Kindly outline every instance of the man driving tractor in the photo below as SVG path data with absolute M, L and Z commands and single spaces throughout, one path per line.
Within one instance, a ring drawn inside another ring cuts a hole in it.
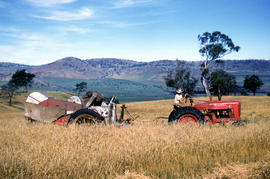
M 185 98 L 186 98 L 188 94 L 186 92 L 183 97 L 183 93 L 182 95 L 183 91 L 181 88 L 178 88 L 176 92 L 176 93 L 174 101 L 174 105 L 178 107 L 181 107 L 186 106 L 186 102 Z

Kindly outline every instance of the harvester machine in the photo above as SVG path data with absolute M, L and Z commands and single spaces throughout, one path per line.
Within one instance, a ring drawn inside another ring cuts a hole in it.
M 86 123 L 97 123 L 112 124 L 127 123 L 131 121 L 129 120 L 124 121 L 123 118 L 126 107 L 122 105 L 122 110 L 121 115 L 118 120 L 116 110 L 116 105 L 115 101 L 116 97 L 112 97 L 109 102 L 103 102 L 103 98 L 101 94 L 97 92 L 88 91 L 82 99 L 78 96 L 74 96 L 70 97 L 67 101 L 63 100 L 59 100 L 51 97 L 49 97 L 45 94 L 38 92 L 34 92 L 29 95 L 26 100 L 25 106 L 25 110 L 24 114 L 27 119 L 35 121 L 39 121 L 46 122 L 63 125 L 77 124 Z

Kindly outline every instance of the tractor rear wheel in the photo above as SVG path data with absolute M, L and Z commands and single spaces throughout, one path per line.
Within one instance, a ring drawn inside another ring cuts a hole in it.
M 85 123 L 90 124 L 102 123 L 104 120 L 104 118 L 102 117 L 96 112 L 92 110 L 88 109 L 81 109 L 77 111 L 73 113 L 72 113 L 70 118 L 68 124 L 81 124 Z
M 173 110 L 170 114 L 168 118 L 168 123 L 170 123 L 174 122 L 175 118 L 175 110 Z
M 197 109 L 193 107 L 182 107 L 175 111 L 174 117 L 174 121 L 180 123 L 184 123 L 193 122 L 201 124 L 204 124 L 204 117 L 202 113 Z

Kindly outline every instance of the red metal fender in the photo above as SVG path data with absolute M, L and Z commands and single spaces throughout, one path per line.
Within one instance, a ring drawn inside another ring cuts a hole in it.
M 68 122 L 70 118 L 70 114 L 66 115 L 64 115 L 60 117 L 56 120 L 52 123 L 54 124 L 59 125 L 68 125 Z

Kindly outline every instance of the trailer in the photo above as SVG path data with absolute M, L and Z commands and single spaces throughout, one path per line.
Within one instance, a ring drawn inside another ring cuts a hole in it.
M 39 121 L 57 124 L 64 125 L 78 124 L 87 123 L 101 123 L 108 124 L 123 123 L 127 123 L 131 121 L 129 120 L 123 121 L 124 116 L 124 112 L 126 108 L 123 104 L 122 108 L 121 115 L 119 119 L 117 118 L 116 109 L 116 105 L 115 101 L 116 97 L 112 97 L 109 103 L 103 102 L 103 98 L 101 94 L 97 92 L 92 91 L 88 91 L 82 100 L 79 96 L 74 96 L 70 97 L 67 101 L 53 98 L 49 97 L 45 94 L 38 92 L 34 92 L 30 94 L 27 98 L 25 103 L 25 107 L 24 116 L 28 119 L 32 121 Z

